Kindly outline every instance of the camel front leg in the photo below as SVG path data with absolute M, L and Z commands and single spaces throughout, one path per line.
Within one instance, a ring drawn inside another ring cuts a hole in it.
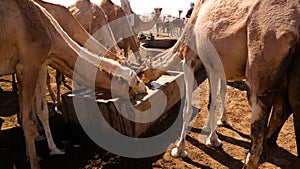
M 192 95 L 194 83 L 194 75 L 190 65 L 191 65 L 191 61 L 186 61 L 185 59 L 185 61 L 183 64 L 184 75 L 185 89 L 185 103 L 183 111 L 183 124 L 181 134 L 179 140 L 176 144 L 176 147 L 172 149 L 171 154 L 174 157 L 185 157 L 187 156 L 187 152 L 183 149 L 185 149 L 185 143 L 188 126 L 192 115 L 193 110 L 192 109 Z
M 37 69 L 34 65 L 28 66 L 24 66 L 20 64 L 19 63 L 16 67 L 16 72 L 18 81 L 19 91 L 20 91 L 19 96 L 20 111 L 21 117 L 22 128 L 23 128 L 26 144 L 26 152 L 28 157 L 29 157 L 31 169 L 39 169 L 39 162 L 38 164 L 39 159 L 36 153 L 35 142 L 34 138 L 36 133 L 36 125 L 34 119 L 36 119 L 33 111 L 34 99 L 34 92 L 37 80 L 38 74 L 38 67 Z

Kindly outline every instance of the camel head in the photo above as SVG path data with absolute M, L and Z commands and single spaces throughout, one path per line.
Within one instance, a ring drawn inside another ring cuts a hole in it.
M 163 8 L 154 8 L 154 16 L 157 16 L 158 19 L 161 13 L 162 9 Z
M 159 20 L 162 9 L 163 8 L 154 8 L 154 14 L 153 19 L 155 22 L 159 22 L 157 21 Z
M 134 96 L 147 93 L 146 86 L 143 82 L 137 75 L 134 71 L 131 71 L 131 79 L 129 83 L 129 94 L 130 96 Z
M 173 47 L 168 49 L 163 52 L 158 54 L 152 58 L 147 59 L 146 64 L 141 72 L 138 73 L 138 74 L 140 78 L 145 84 L 149 84 L 151 81 L 155 81 L 156 80 L 163 75 L 167 73 L 168 70 L 172 70 L 173 69 L 182 61 L 183 57 L 183 50 L 187 50 L 187 47 L 181 43 L 180 42 L 176 42 L 176 43 Z
M 161 76 L 167 72 L 158 69 L 150 68 L 152 67 L 147 67 L 147 68 L 143 70 L 138 74 L 140 78 L 143 82 L 143 83 L 148 84 L 151 82 L 156 80 Z
M 139 95 L 145 94 L 147 93 L 146 86 L 143 82 L 132 69 L 126 67 L 122 67 L 122 68 L 116 71 L 115 73 L 119 74 L 117 79 L 112 81 L 112 90 L 111 90 L 113 95 L 124 97 L 128 96 L 128 91 L 129 93 L 129 97 L 130 99 L 134 98 Z
M 141 67 L 142 70 L 138 72 L 138 75 L 142 81 L 146 84 L 148 84 L 151 82 L 156 80 L 163 75 L 166 74 L 167 71 L 171 69 L 173 66 L 172 62 L 177 62 L 178 59 L 175 59 L 178 57 L 172 57 L 177 54 L 172 52 L 172 50 L 166 50 L 166 51 L 161 53 L 157 55 L 153 58 L 148 58 Z M 168 58 L 166 59 L 162 59 L 164 58 Z M 169 58 L 171 58 L 171 60 L 168 59 Z M 167 67 L 164 65 L 168 65 Z

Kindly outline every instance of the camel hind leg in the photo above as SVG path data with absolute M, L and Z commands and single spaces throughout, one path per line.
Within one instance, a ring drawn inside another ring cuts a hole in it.
M 264 33 L 262 32 L 256 32 L 260 30 L 256 28 L 256 19 L 250 25 L 248 37 L 250 37 L 248 44 L 249 51 L 248 62 L 246 70 L 246 77 L 249 83 L 250 101 L 249 101 L 252 105 L 251 130 L 251 147 L 250 151 L 247 155 L 245 164 L 247 168 L 257 168 L 259 164 L 263 160 L 261 156 L 263 152 L 263 148 L 266 147 L 266 140 L 268 120 L 273 103 L 280 90 L 280 87 L 288 66 L 292 57 L 291 52 L 293 52 L 295 39 L 293 32 L 283 32 L 280 37 L 275 37 L 275 34 L 264 34 L 264 42 L 273 42 L 272 46 L 266 43 L 262 44 L 259 42 L 262 40 L 255 35 Z M 287 46 L 282 46 L 283 43 Z M 273 65 L 271 66 L 265 66 L 267 65 Z
M 289 103 L 288 99 L 287 90 L 286 91 L 287 84 L 286 80 L 284 80 L 281 87 L 280 91 L 276 97 L 274 101 L 271 115 L 268 126 L 268 132 L 266 137 L 267 145 L 270 146 L 277 146 L 276 141 L 281 130 L 284 124 L 289 117 L 292 113 Z
M 65 152 L 57 148 L 52 136 L 49 123 L 49 114 L 46 97 L 46 92 L 47 70 L 47 65 L 45 64 L 43 65 L 42 65 L 39 71 L 39 75 L 38 82 L 36 88 L 35 94 L 36 104 L 36 113 L 40 120 L 43 126 L 47 140 L 49 149 L 50 151 L 50 155 L 59 154 L 64 154 Z
M 295 168 L 300 168 L 300 155 L 299 157 L 300 149 L 300 92 L 299 88 L 300 80 L 300 66 L 299 68 L 300 62 L 300 46 L 298 46 L 298 48 L 296 50 L 296 55 L 293 60 L 290 69 L 289 67 L 288 80 L 288 95 L 292 109 L 294 120 L 294 125 L 296 138 L 297 148 L 298 160 Z

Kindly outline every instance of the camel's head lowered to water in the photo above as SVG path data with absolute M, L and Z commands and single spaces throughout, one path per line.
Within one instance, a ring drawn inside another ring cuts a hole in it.
M 147 92 L 146 86 L 143 82 L 137 75 L 134 71 L 126 67 L 122 67 L 120 70 L 116 70 L 115 74 L 119 74 L 117 78 L 113 78 L 111 84 L 111 89 L 112 95 L 124 97 L 128 97 L 127 96 L 132 99 L 138 95 L 146 94 Z
M 177 47 L 178 45 L 179 47 L 179 43 L 177 43 L 171 48 L 159 54 L 158 54 L 152 58 L 147 60 L 146 63 L 146 64 L 138 74 L 140 78 L 145 84 L 149 84 L 151 81 L 155 81 L 156 80 L 161 76 L 165 74 L 168 70 L 172 70 L 173 69 L 182 61 L 182 57 L 180 53 L 182 51 L 176 51 Z
M 131 75 L 131 78 L 129 82 L 129 95 L 130 97 L 138 95 L 147 93 L 146 87 L 142 80 L 139 78 L 135 72 L 131 70 L 130 77 Z

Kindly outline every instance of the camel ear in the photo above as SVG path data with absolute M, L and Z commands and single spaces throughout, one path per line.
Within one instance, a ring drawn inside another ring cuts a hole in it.
M 160 12 L 162 11 L 162 8 L 154 8 L 155 12 L 157 11 Z

